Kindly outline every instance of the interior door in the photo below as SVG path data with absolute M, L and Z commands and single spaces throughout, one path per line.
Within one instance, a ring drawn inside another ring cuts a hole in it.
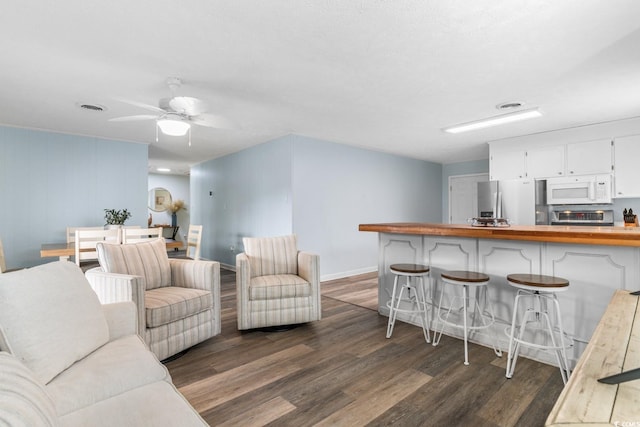
M 489 176 L 488 173 L 452 176 L 449 177 L 449 223 L 456 224 L 466 224 L 468 219 L 478 216 L 477 197 L 477 182 L 488 181 Z

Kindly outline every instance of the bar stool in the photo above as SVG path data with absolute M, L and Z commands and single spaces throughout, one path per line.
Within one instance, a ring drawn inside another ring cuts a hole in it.
M 386 304 L 390 310 L 386 338 L 391 337 L 398 312 L 413 313 L 417 313 L 421 320 L 424 336 L 427 343 L 431 342 L 430 337 L 425 286 L 423 278 L 429 275 L 430 269 L 428 266 L 417 264 L 394 264 L 390 266 L 390 271 L 395 275 L 393 289 L 390 300 Z M 400 276 L 405 278 L 404 284 L 400 286 L 398 292 L 398 283 Z M 409 304 L 409 308 L 401 308 L 401 304 L 405 305 Z M 412 284 L 412 278 L 416 278 L 416 285 Z M 404 291 L 408 294 L 403 298 Z
M 442 315 L 442 304 L 444 292 L 444 285 L 440 295 L 438 310 L 438 317 L 441 327 L 439 332 L 434 332 L 434 337 L 433 346 L 438 346 L 445 325 L 462 328 L 464 336 L 464 364 L 469 366 L 468 355 L 468 339 L 469 331 L 473 332 L 477 330 L 488 328 L 495 323 L 495 318 L 492 306 L 488 297 L 488 286 L 490 279 L 488 275 L 481 273 L 469 271 L 448 271 L 441 273 L 441 279 L 444 284 L 456 286 L 462 288 L 462 297 L 457 295 L 453 296 L 449 306 L 444 317 Z M 462 324 L 454 322 L 449 320 L 453 304 L 456 299 L 462 299 Z M 472 303 L 473 311 L 473 318 L 470 326 L 468 320 L 470 302 Z M 494 343 L 493 348 L 495 354 L 499 357 L 503 354 Z M 471 298 L 469 291 L 471 287 L 475 288 L 475 296 Z M 477 317 L 481 319 L 482 324 L 477 324 Z M 495 336 L 495 342 L 497 342 L 497 336 Z M 482 308 L 480 304 L 482 298 Z
M 564 331 L 562 327 L 560 306 L 556 294 L 568 289 L 570 281 L 559 277 L 531 274 L 509 274 L 507 280 L 509 285 L 518 289 L 515 299 L 511 326 L 505 330 L 509 338 L 509 346 L 506 373 L 506 378 L 512 378 L 514 371 L 520 347 L 522 345 L 547 351 L 554 351 L 564 384 L 566 384 L 570 373 L 566 351 Z M 528 298 L 531 302 L 522 315 L 519 324 L 517 316 L 521 301 L 525 303 Z M 555 309 L 555 319 L 558 324 L 554 326 L 548 311 L 548 302 L 552 302 Z M 531 339 L 524 338 L 528 326 L 534 323 L 538 324 Z M 542 339 L 535 340 L 537 334 L 542 334 Z M 557 326 L 557 331 L 553 330 Z

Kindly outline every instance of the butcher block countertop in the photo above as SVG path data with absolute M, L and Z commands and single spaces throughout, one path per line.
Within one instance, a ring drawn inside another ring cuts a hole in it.
M 592 245 L 631 246 L 640 248 L 640 228 L 636 227 L 588 226 L 549 226 L 545 225 L 494 227 L 489 226 L 477 227 L 464 224 L 415 223 L 380 223 L 376 224 L 359 224 L 359 231 L 417 235 L 428 235 L 475 238 L 530 241 Z

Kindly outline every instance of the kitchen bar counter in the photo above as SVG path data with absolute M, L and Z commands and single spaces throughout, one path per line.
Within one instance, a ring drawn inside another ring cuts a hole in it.
M 503 330 L 510 325 L 516 290 L 507 284 L 506 275 L 516 273 L 539 274 L 563 277 L 570 281 L 569 288 L 558 295 L 563 315 L 562 323 L 573 344 L 569 352 L 570 363 L 575 363 L 585 349 L 615 290 L 637 290 L 640 286 L 640 228 L 585 226 L 535 226 L 475 227 L 464 224 L 412 223 L 360 224 L 360 232 L 378 232 L 378 312 L 388 317 L 387 301 L 390 297 L 394 277 L 388 267 L 395 263 L 412 263 L 429 265 L 432 271 L 429 281 L 432 300 L 438 302 L 441 292 L 440 273 L 447 270 L 468 270 L 481 272 L 490 275 L 489 293 L 497 319 L 491 329 L 498 337 L 500 347 L 506 351 L 508 338 Z M 554 356 L 533 349 L 523 348 L 523 356 L 556 365 Z M 421 319 L 401 312 L 397 319 L 419 326 Z M 490 335 L 477 334 L 472 340 L 487 346 L 491 345 Z M 445 328 L 445 334 L 461 337 L 461 331 Z M 430 316 L 435 319 L 433 309 Z
M 359 231 L 365 231 L 400 234 L 423 235 L 462 237 L 490 239 L 514 240 L 594 245 L 629 246 L 640 247 L 640 228 L 636 227 L 564 226 L 548 226 L 544 225 L 528 226 L 488 227 L 476 227 L 468 225 L 454 224 L 424 223 L 382 223 L 380 224 L 360 224 Z

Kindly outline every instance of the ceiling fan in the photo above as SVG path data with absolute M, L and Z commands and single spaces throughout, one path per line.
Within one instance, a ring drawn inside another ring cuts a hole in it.
M 170 77 L 166 80 L 172 96 L 168 98 L 161 98 L 156 106 L 125 99 L 118 99 L 122 102 L 149 110 L 157 114 L 145 114 L 113 118 L 108 120 L 114 122 L 121 122 L 147 120 L 156 120 L 156 142 L 158 139 L 158 128 L 164 135 L 177 136 L 183 136 L 189 133 L 189 146 L 191 137 L 191 124 L 195 125 L 216 128 L 231 128 L 227 121 L 218 116 L 206 112 L 208 107 L 205 101 L 197 98 L 184 96 L 176 96 L 176 92 L 180 87 L 182 83 L 181 79 L 177 77 Z

